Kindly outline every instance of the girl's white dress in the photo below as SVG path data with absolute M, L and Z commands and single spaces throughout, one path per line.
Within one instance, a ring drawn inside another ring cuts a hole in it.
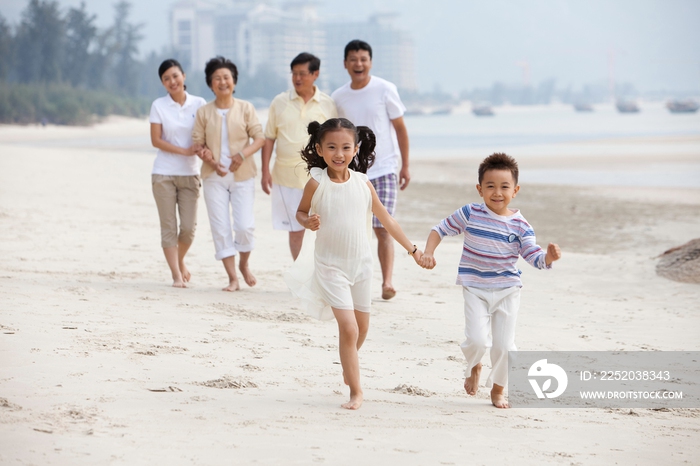
M 317 319 L 328 320 L 334 318 L 331 308 L 369 312 L 371 304 L 371 284 L 373 261 L 370 246 L 372 209 L 372 200 L 367 175 L 351 170 L 349 179 L 343 183 L 333 182 L 329 177 L 326 169 L 312 168 L 310 174 L 319 184 L 312 198 L 310 214 L 319 214 L 321 226 L 315 235 L 307 230 L 301 252 L 294 264 L 284 275 L 284 279 L 294 295 L 301 298 L 308 313 Z

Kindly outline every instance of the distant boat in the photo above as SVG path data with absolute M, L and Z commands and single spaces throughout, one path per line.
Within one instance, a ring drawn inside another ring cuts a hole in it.
M 632 101 L 618 100 L 616 103 L 617 110 L 621 113 L 636 113 L 640 111 L 640 110 L 636 102 Z
M 697 102 L 691 99 L 685 100 L 672 100 L 667 103 L 667 107 L 671 113 L 693 113 L 697 112 L 700 106 Z
M 590 112 L 594 111 L 593 107 L 591 104 L 585 103 L 576 103 L 575 102 L 574 107 L 577 112 Z
M 477 116 L 493 116 L 494 114 L 493 110 L 490 105 L 480 105 L 472 108 L 472 113 Z
M 449 115 L 452 111 L 452 107 L 448 105 L 443 106 L 432 109 L 430 114 L 433 115 Z
M 428 114 L 428 113 L 425 108 L 421 107 L 408 107 L 405 113 L 403 113 L 407 116 L 423 116 Z

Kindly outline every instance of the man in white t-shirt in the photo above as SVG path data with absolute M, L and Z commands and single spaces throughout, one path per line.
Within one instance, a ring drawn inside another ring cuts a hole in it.
M 352 80 L 333 92 L 331 96 L 336 103 L 339 117 L 346 118 L 356 125 L 367 126 L 375 133 L 377 143 L 375 151 L 376 157 L 374 164 L 367 173 L 381 201 L 393 217 L 395 211 L 398 188 L 405 189 L 410 182 L 409 165 L 409 139 L 403 116 L 406 110 L 400 99 L 395 85 L 381 78 L 369 75 L 372 65 L 372 50 L 370 45 L 360 40 L 353 40 L 346 45 L 345 52 L 344 65 Z M 377 218 L 373 217 L 373 227 L 378 240 L 378 255 L 383 276 L 382 291 L 382 299 L 392 299 L 396 293 L 392 283 L 394 250 L 393 239 L 386 231 Z M 402 160 L 400 170 L 398 163 L 399 158 Z
M 265 143 L 262 149 L 262 188 L 265 193 L 271 194 L 272 208 L 272 221 L 274 230 L 284 230 L 289 232 L 289 245 L 292 256 L 295 261 L 301 249 L 305 229 L 296 221 L 296 212 L 309 176 L 300 154 L 302 150 L 308 142 L 309 136 L 307 130 L 308 124 L 313 121 L 324 122 L 328 119 L 337 117 L 336 107 L 331 97 L 321 91 L 314 85 L 320 74 L 320 59 L 309 53 L 303 52 L 296 56 L 290 64 L 293 89 L 281 93 L 275 97 L 270 106 L 265 132 Z M 276 142 L 276 159 L 271 171 L 270 163 Z

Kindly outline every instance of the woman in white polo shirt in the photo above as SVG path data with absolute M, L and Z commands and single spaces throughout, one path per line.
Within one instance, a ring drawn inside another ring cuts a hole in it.
M 180 64 L 175 59 L 168 59 L 161 64 L 158 71 L 162 83 L 169 95 L 154 100 L 152 105 L 150 115 L 152 145 L 158 149 L 152 172 L 152 188 L 160 219 L 161 231 L 161 242 L 166 260 L 171 271 L 174 287 L 184 288 L 192 276 L 184 263 L 184 258 L 194 239 L 196 224 L 197 205 L 201 183 L 199 174 L 201 163 L 197 153 L 200 147 L 192 143 L 192 131 L 197 110 L 207 103 L 203 98 L 191 95 L 186 92 L 185 75 Z M 180 222 L 178 232 L 178 213 Z

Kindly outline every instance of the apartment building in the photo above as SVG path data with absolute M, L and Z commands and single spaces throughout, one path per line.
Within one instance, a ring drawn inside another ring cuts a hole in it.
M 372 45 L 374 57 L 373 73 L 395 83 L 402 90 L 416 91 L 415 46 L 410 34 L 395 27 L 396 15 L 388 14 L 374 15 L 366 21 L 325 21 L 318 16 L 317 1 L 288 1 L 277 7 L 265 1 L 247 0 L 183 0 L 173 6 L 171 12 L 171 44 L 179 58 L 188 69 L 203 69 L 207 60 L 216 55 L 222 55 L 229 58 L 248 74 L 253 75 L 260 70 L 273 73 L 286 79 L 289 74 L 289 63 L 299 52 L 308 51 L 322 59 L 322 71 L 319 85 L 323 90 L 330 91 L 347 81 L 348 77 L 343 67 L 343 50 L 346 43 L 353 39 L 363 39 Z

